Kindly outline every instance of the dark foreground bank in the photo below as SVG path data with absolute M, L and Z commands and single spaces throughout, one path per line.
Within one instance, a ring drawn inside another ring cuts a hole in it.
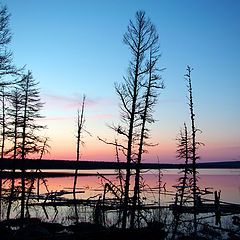
M 224 229 L 220 227 L 211 227 L 207 225 L 200 226 L 196 234 L 192 233 L 185 233 L 178 232 L 177 236 L 172 234 L 169 227 L 160 222 L 151 222 L 145 227 L 133 229 L 121 229 L 114 227 L 103 227 L 102 225 L 85 222 L 77 223 L 73 225 L 65 226 L 62 224 L 56 223 L 44 222 L 37 218 L 26 218 L 24 219 L 13 219 L 2 221 L 0 223 L 0 239 L 3 240 L 104 240 L 147 240 L 161 240 L 165 239 L 184 240 L 195 240 L 224 239 L 235 240 L 240 238 L 240 232 L 229 229 Z M 225 232 L 225 237 L 221 234 Z
M 40 219 L 34 218 L 21 220 L 19 219 L 13 219 L 0 222 L 0 228 L 1 240 L 42 240 L 46 239 L 50 240 L 95 240 L 93 239 L 100 240 L 102 239 L 107 240 L 131 240 L 135 239 L 142 240 L 152 240 L 159 239 L 163 239 L 167 236 L 167 232 L 163 230 L 164 225 L 159 223 L 153 223 L 146 227 L 137 229 L 130 229 L 122 230 L 114 227 L 108 228 L 102 226 L 98 224 L 86 223 L 88 222 L 77 223 L 73 225 L 67 226 L 57 223 L 42 222 Z

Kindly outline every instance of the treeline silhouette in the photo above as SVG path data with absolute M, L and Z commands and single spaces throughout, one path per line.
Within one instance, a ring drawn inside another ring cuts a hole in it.
M 165 87 L 160 73 L 165 69 L 159 67 L 160 53 L 159 36 L 155 27 L 143 11 L 137 11 L 134 20 L 130 20 L 126 32 L 123 36 L 123 41 L 129 49 L 131 57 L 126 75 L 120 83 L 115 83 L 115 90 L 120 102 L 120 122 L 109 126 L 113 130 L 115 138 L 108 140 L 98 137 L 101 142 L 112 145 L 115 149 L 115 162 L 80 161 L 80 149 L 83 131 L 87 132 L 84 127 L 85 119 L 85 105 L 86 97 L 83 96 L 81 109 L 78 110 L 77 118 L 76 151 L 76 161 L 43 160 L 44 154 L 49 151 L 48 138 L 41 136 L 44 127 L 38 119 L 43 118 L 41 111 L 43 107 L 38 86 L 31 71 L 26 71 L 25 67 L 17 68 L 13 63 L 13 54 L 8 48 L 11 38 L 11 33 L 9 29 L 9 15 L 5 6 L 0 9 L 0 106 L 1 116 L 0 120 L 1 136 L 0 147 L 1 151 L 0 172 L 0 217 L 1 215 L 3 170 L 11 170 L 10 187 L 4 197 L 8 201 L 6 219 L 10 220 L 13 202 L 20 203 L 20 227 L 23 228 L 27 218 L 31 216 L 29 208 L 31 198 L 37 199 L 38 203 L 32 203 L 32 206 L 42 206 L 47 219 L 48 217 L 45 206 L 54 206 L 57 217 L 57 206 L 66 206 L 73 204 L 75 214 L 74 218 L 75 226 L 79 226 L 79 213 L 78 204 L 94 205 L 92 219 L 95 224 L 107 226 L 105 215 L 108 210 L 116 210 L 117 221 L 114 227 L 121 228 L 124 232 L 128 227 L 133 233 L 136 228 L 141 228 L 144 224 L 157 231 L 161 240 L 171 231 L 163 220 L 162 208 L 173 208 L 172 235 L 173 240 L 178 233 L 184 210 L 194 215 L 192 233 L 195 237 L 199 228 L 197 214 L 203 210 L 208 212 L 214 210 L 219 222 L 220 210 L 220 192 L 215 192 L 214 204 L 203 204 L 201 196 L 210 192 L 205 189 L 204 193 L 198 186 L 198 173 L 197 168 L 240 168 L 240 161 L 209 163 L 199 163 L 198 149 L 201 144 L 197 139 L 197 133 L 201 131 L 196 128 L 193 97 L 192 76 L 192 68 L 187 65 L 185 78 L 187 82 L 189 115 L 190 128 L 186 123 L 177 138 L 177 158 L 183 160 L 183 164 L 143 163 L 143 155 L 147 152 L 149 147 L 153 147 L 157 144 L 151 142 L 151 126 L 155 121 L 154 112 L 161 91 Z M 98 175 L 104 191 L 96 196 L 98 200 L 89 199 L 85 200 L 77 198 L 77 182 L 80 169 L 115 169 L 117 182 L 112 181 L 102 174 Z M 41 176 L 41 169 L 75 169 L 72 192 L 61 191 L 54 193 L 49 192 L 46 182 Z M 167 190 L 161 178 L 162 174 L 160 170 L 165 168 L 172 169 L 180 168 L 179 177 L 174 204 L 167 207 L 161 206 L 160 195 Z M 148 200 L 142 194 L 146 186 L 142 174 L 142 169 L 159 169 L 158 184 L 158 206 L 148 206 L 144 203 Z M 148 219 L 149 209 L 158 208 L 158 223 Z M 40 192 L 40 178 L 47 189 L 46 195 L 42 196 Z M 73 199 L 63 198 L 63 194 L 72 194 Z M 33 194 L 35 183 L 37 184 L 37 195 Z M 16 177 L 21 177 L 21 182 L 16 182 Z M 29 175 L 27 170 L 33 170 Z M 229 206 L 225 207 L 229 211 Z
M 80 170 L 86 170 L 116 169 L 120 166 L 121 169 L 125 169 L 127 164 L 123 162 L 119 163 L 115 162 L 93 161 L 79 161 L 79 162 L 67 160 L 47 160 L 45 159 L 39 162 L 36 161 L 36 159 L 25 159 L 25 165 L 26 169 L 30 170 L 43 169 L 49 170 L 53 169 L 66 170 L 75 170 L 76 168 Z M 236 169 L 240 168 L 240 161 L 225 161 L 223 162 L 207 162 L 197 163 L 197 168 L 200 169 L 205 169 L 203 168 L 209 169 L 213 168 L 214 169 L 232 169 L 236 168 Z M 185 164 L 177 163 L 172 164 L 166 163 L 142 163 L 142 169 L 181 169 L 185 167 Z M 12 159 L 3 159 L 0 163 L 0 168 L 10 170 L 12 169 L 14 164 Z M 21 162 L 17 162 L 14 169 L 21 169 Z M 136 164 L 131 162 L 130 168 L 135 170 Z M 189 163 L 189 168 L 193 167 Z
M 12 174 L 11 184 L 11 188 L 7 213 L 7 218 L 9 218 L 14 194 L 16 189 L 21 189 L 21 218 L 25 218 L 25 207 L 26 181 L 29 181 L 24 177 L 25 169 L 25 159 L 30 155 L 35 154 L 39 154 L 39 159 L 41 159 L 43 155 L 48 149 L 48 145 L 45 138 L 40 135 L 41 130 L 45 128 L 45 127 L 35 120 L 43 118 L 40 112 L 43 106 L 40 97 L 40 93 L 38 87 L 38 83 L 34 79 L 31 71 L 26 71 L 25 67 L 17 68 L 13 62 L 13 55 L 8 47 L 11 41 L 12 35 L 9 26 L 9 15 L 6 7 L 5 6 L 0 9 L 0 105 L 1 115 L 0 122 L 1 140 L 0 144 L 1 152 L 1 162 L 5 156 L 12 160 L 12 172 L 15 173 L 15 166 L 17 163 L 21 165 L 20 167 L 23 177 L 22 176 L 20 186 L 15 186 L 14 174 Z M 2 203 L 2 172 L 3 168 L 1 168 L 0 177 L 0 207 Z

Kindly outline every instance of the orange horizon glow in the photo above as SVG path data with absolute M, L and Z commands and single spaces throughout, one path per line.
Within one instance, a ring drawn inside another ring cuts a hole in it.
M 107 145 L 99 141 L 94 142 L 88 143 L 86 142 L 85 146 L 81 146 L 80 151 L 81 160 L 92 161 L 116 161 L 115 146 Z M 239 161 L 240 159 L 236 157 L 239 152 L 239 147 L 230 147 L 226 148 L 216 147 L 210 147 L 208 148 L 199 149 L 198 154 L 200 158 L 199 162 L 207 162 L 230 161 Z M 176 150 L 173 146 L 169 146 L 165 146 L 157 147 L 151 147 L 148 151 L 148 153 L 143 154 L 142 159 L 142 163 L 148 162 L 157 163 L 159 158 L 159 163 L 181 163 L 185 160 L 177 159 L 176 156 Z M 76 160 L 76 151 L 74 143 L 73 144 L 67 143 L 66 144 L 62 143 L 53 147 L 51 153 L 45 156 L 44 159 L 72 160 Z M 121 155 L 120 158 L 121 161 L 125 161 L 127 159 Z
M 208 190 L 213 192 L 221 190 L 222 193 L 221 198 L 224 201 L 239 202 L 239 191 L 236 190 L 239 189 L 239 185 L 240 175 L 236 172 L 232 172 L 228 170 L 225 174 L 223 169 L 221 172 L 212 170 L 212 168 L 209 172 L 203 171 L 201 174 L 201 168 L 200 170 L 198 185 L 200 189 L 210 188 Z M 96 189 L 100 194 L 99 190 L 104 190 L 104 183 L 101 182 L 101 177 L 94 175 L 96 176 L 79 176 L 77 183 L 77 191 L 82 190 L 86 193 L 80 193 L 79 196 L 80 197 L 86 196 L 87 197 L 96 195 Z M 47 178 L 47 183 L 49 191 L 62 191 L 60 190 L 71 191 L 73 187 L 73 182 L 74 176 L 64 177 Z M 177 174 L 178 170 L 168 170 L 166 169 L 162 171 L 163 175 L 161 180 L 162 182 L 162 187 L 166 183 L 165 187 L 167 191 L 173 191 L 175 192 L 177 183 L 180 176 L 181 175 Z M 145 188 L 154 188 L 148 194 L 153 195 L 154 189 L 158 187 L 158 171 L 151 170 L 153 171 L 143 174 L 142 174 L 145 184 Z M 108 175 L 107 178 L 118 185 L 118 181 L 116 175 Z M 40 192 L 42 193 L 46 192 L 45 184 L 40 184 Z M 134 176 L 131 179 L 131 189 L 134 185 Z M 165 196 L 165 200 L 170 201 L 172 197 Z M 79 173 L 84 172 L 80 170 Z M 97 172 L 92 171 L 93 174 Z

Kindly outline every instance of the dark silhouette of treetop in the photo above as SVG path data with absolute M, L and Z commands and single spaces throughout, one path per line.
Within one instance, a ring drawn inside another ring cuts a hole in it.
M 135 22 L 134 24 L 132 20 L 130 20 L 129 25 L 127 29 L 127 31 L 124 35 L 123 40 L 124 43 L 129 46 L 133 55 L 137 57 L 142 54 L 146 51 L 154 44 L 158 41 L 158 36 L 156 32 L 155 27 L 151 22 L 149 18 L 146 18 L 145 13 L 144 11 L 137 11 L 135 17 Z
M 0 9 L 0 86 L 3 85 L 8 85 L 14 82 L 16 82 L 9 78 L 9 76 L 14 76 L 14 77 L 19 74 L 19 72 L 23 69 L 17 69 L 12 62 L 13 62 L 12 53 L 8 48 L 8 44 L 9 45 L 11 41 L 12 35 L 9 28 L 9 22 L 10 14 L 8 14 L 7 7 L 5 6 Z
M 121 117 L 122 123 L 117 126 L 112 127 L 119 135 L 126 139 L 126 146 L 120 147 L 126 157 L 126 175 L 124 191 L 122 227 L 126 228 L 128 204 L 130 200 L 129 195 L 130 178 L 131 174 L 130 165 L 132 161 L 137 164 L 136 170 L 135 189 L 132 214 L 132 226 L 134 225 L 135 213 L 137 199 L 139 195 L 139 182 L 140 166 L 142 157 L 141 156 L 144 151 L 143 146 L 147 145 L 145 140 L 148 138 L 149 129 L 146 128 L 146 124 L 155 122 L 152 116 L 153 107 L 157 101 L 157 89 L 163 88 L 163 84 L 158 73 L 160 70 L 157 65 L 158 60 L 160 56 L 158 42 L 158 35 L 154 26 L 146 16 L 144 11 L 138 11 L 135 16 L 135 21 L 130 20 L 127 30 L 123 37 L 123 41 L 130 49 L 133 58 L 129 62 L 127 76 L 123 78 L 123 82 L 115 85 L 116 92 L 119 97 L 121 105 L 120 106 Z

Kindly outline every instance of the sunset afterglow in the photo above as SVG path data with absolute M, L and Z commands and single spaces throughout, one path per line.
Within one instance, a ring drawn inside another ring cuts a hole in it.
M 194 68 L 192 75 L 194 104 L 196 117 L 196 126 L 203 132 L 198 132 L 197 139 L 205 144 L 198 151 L 202 162 L 240 160 L 239 95 L 240 84 L 239 79 L 240 60 L 239 55 L 240 49 L 239 42 L 240 38 L 239 21 L 240 1 L 202 1 L 123 1 L 119 2 L 111 1 L 32 1 L 4 0 L 2 4 L 7 4 L 11 17 L 10 25 L 13 36 L 11 47 L 14 53 L 14 60 L 18 66 L 26 65 L 26 69 L 32 70 L 34 78 L 39 82 L 42 100 L 46 103 L 42 113 L 46 118 L 40 121 L 48 127 L 43 134 L 49 138 L 50 154 L 45 155 L 45 159 L 61 159 L 72 160 L 76 159 L 77 110 L 81 105 L 83 93 L 87 96 L 85 112 L 85 131 L 82 137 L 84 143 L 81 147 L 81 160 L 106 161 L 115 161 L 115 148 L 98 140 L 98 136 L 113 143 L 118 136 L 108 126 L 120 122 L 119 100 L 115 92 L 114 82 L 120 83 L 126 74 L 131 57 L 127 46 L 122 43 L 123 36 L 129 22 L 137 10 L 144 10 L 154 23 L 159 34 L 161 56 L 160 61 L 161 68 L 166 68 L 161 74 L 165 84 L 166 88 L 161 90 L 158 103 L 155 107 L 154 117 L 156 121 L 151 127 L 151 137 L 149 141 L 157 146 L 148 148 L 148 153 L 143 155 L 143 162 L 158 162 L 157 158 L 163 163 L 169 163 L 180 162 L 176 158 L 176 138 L 185 121 L 189 125 L 190 119 L 188 106 L 186 83 L 184 79 L 185 71 L 188 64 Z

